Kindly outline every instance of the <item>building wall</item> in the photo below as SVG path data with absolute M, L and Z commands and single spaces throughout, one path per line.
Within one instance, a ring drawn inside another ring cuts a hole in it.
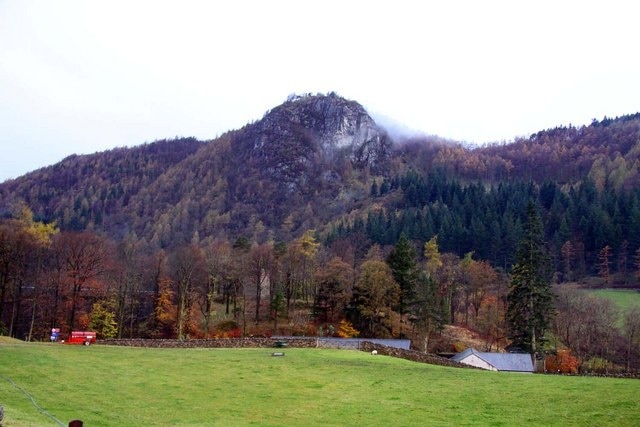
M 497 369 L 488 363 L 473 354 L 472 354 L 459 361 L 462 363 L 488 370 L 496 371 Z

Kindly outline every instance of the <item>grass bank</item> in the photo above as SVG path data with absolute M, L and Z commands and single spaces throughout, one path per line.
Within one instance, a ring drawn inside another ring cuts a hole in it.
M 624 315 L 629 309 L 635 306 L 640 306 L 640 291 L 633 289 L 616 289 L 607 288 L 603 289 L 598 289 L 585 291 L 592 295 L 601 298 L 609 299 L 619 310 L 619 316 L 616 323 L 618 328 L 622 328 L 624 323 Z
M 596 290 L 589 290 L 588 292 L 593 295 L 609 299 L 622 311 L 624 311 L 634 306 L 640 306 L 640 291 L 633 289 L 598 289 Z
M 640 421 L 640 380 L 513 374 L 446 368 L 347 350 L 285 349 L 285 357 L 271 357 L 271 349 L 158 349 L 50 344 L 0 344 L 0 403 L 5 409 L 5 427 L 59 425 L 31 403 L 30 396 L 43 411 L 65 424 L 72 419 L 82 419 L 86 425 L 137 425 L 141 426 L 218 425 L 459 425 L 638 425 Z

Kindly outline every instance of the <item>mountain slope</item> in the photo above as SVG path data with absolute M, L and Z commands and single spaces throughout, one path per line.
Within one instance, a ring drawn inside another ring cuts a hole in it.
M 378 126 L 361 105 L 332 94 L 295 96 L 266 113 L 262 119 L 206 143 L 191 138 L 159 141 L 132 148 L 122 148 L 85 156 L 72 156 L 57 164 L 0 184 L 0 214 L 7 216 L 15 204 L 22 200 L 30 206 L 38 219 L 57 222 L 63 229 L 100 229 L 117 239 L 132 232 L 159 247 L 171 247 L 205 236 L 232 238 L 245 236 L 257 241 L 273 238 L 287 240 L 311 228 L 321 229 L 344 218 L 364 218 L 372 211 L 386 210 L 390 212 L 408 205 L 406 190 L 400 185 L 391 193 L 379 198 L 370 198 L 376 186 L 412 171 L 427 176 L 435 171 L 450 178 L 494 184 L 507 180 L 555 181 L 561 184 L 579 182 L 590 177 L 598 188 L 630 189 L 640 187 L 640 114 L 594 122 L 589 126 L 550 129 L 509 144 L 472 148 L 434 138 L 418 138 L 395 142 Z
M 480 180 L 488 182 L 517 179 L 530 180 L 541 183 L 547 180 L 563 184 L 579 182 L 588 177 L 598 181 L 598 187 L 602 188 L 608 182 L 618 189 L 623 188 L 630 189 L 640 185 L 639 167 L 640 147 L 640 112 L 613 119 L 605 118 L 600 121 L 594 120 L 589 126 L 573 127 L 559 127 L 538 132 L 527 138 L 519 138 L 508 144 L 495 144 L 479 147 L 469 147 L 453 142 L 445 142 L 437 138 L 414 138 L 397 147 L 394 157 L 400 156 L 404 162 L 415 169 L 425 171 L 437 169 L 445 171 L 450 175 L 467 180 Z
M 170 168 L 176 165 L 199 149 L 204 144 L 193 137 L 173 140 L 163 140 L 131 148 L 119 148 L 89 155 L 72 155 L 54 165 L 37 170 L 19 178 L 0 184 L 0 213 L 6 215 L 11 206 L 21 200 L 25 201 L 32 209 L 37 217 L 49 221 L 55 220 L 66 229 L 83 229 L 87 227 L 100 226 L 105 218 L 118 214 L 143 189 L 150 185 Z
M 331 94 L 295 97 L 265 114 L 263 119 L 207 143 L 199 142 L 193 139 L 157 142 L 133 149 L 120 149 L 88 156 L 74 156 L 56 165 L 3 184 L 0 188 L 4 210 L 22 198 L 33 208 L 38 218 L 57 221 L 64 229 L 101 228 L 117 237 L 132 231 L 161 246 L 169 246 L 191 240 L 195 235 L 228 236 L 247 235 L 259 240 L 268 235 L 286 237 L 300 230 L 321 225 L 334 215 L 342 213 L 353 200 L 367 195 L 369 174 L 385 171 L 392 141 L 375 123 L 360 104 Z M 162 155 L 168 149 L 171 156 Z

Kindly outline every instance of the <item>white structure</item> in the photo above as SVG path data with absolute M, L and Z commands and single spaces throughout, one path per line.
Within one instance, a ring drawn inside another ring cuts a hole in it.
M 480 352 L 472 348 L 469 348 L 464 351 L 453 356 L 451 360 L 484 369 L 488 370 L 514 372 L 530 373 L 534 372 L 534 367 L 533 360 L 530 354 L 512 353 L 496 353 Z

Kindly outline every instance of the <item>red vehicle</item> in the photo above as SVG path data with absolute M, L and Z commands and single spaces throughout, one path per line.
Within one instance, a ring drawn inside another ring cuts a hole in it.
M 88 331 L 72 331 L 67 342 L 69 344 L 80 344 L 89 345 L 96 342 L 96 332 Z

